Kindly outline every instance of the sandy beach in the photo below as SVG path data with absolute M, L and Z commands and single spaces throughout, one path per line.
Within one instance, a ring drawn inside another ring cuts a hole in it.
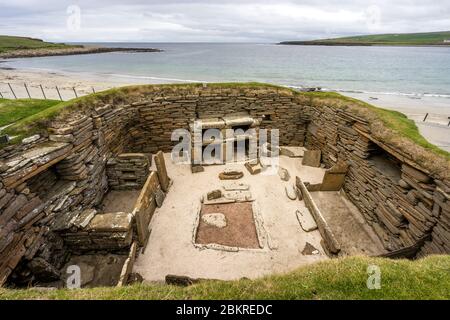
M 77 97 L 109 89 L 115 87 L 137 84 L 181 83 L 185 81 L 164 81 L 160 79 L 124 77 L 105 74 L 77 73 L 58 72 L 48 70 L 3 68 L 0 63 L 0 94 L 5 98 L 14 98 L 8 85 L 10 83 L 17 98 L 29 98 L 24 85 L 26 82 L 31 98 L 43 99 L 42 87 L 47 99 L 60 99 L 56 87 L 58 87 L 62 100 L 69 100 L 75 97 L 74 87 Z M 345 95 L 365 101 L 376 106 L 401 112 L 415 121 L 422 135 L 430 142 L 445 150 L 450 151 L 450 129 L 448 125 L 450 114 L 450 99 L 446 98 L 424 96 L 420 98 L 414 98 L 407 96 L 367 93 L 345 93 Z M 427 120 L 422 121 L 428 112 Z

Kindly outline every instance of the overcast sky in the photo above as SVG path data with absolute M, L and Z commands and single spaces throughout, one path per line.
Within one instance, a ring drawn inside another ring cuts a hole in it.
M 49 41 L 122 41 L 171 42 L 274 42 L 299 39 L 303 40 L 360 34 L 381 33 L 421 32 L 450 30 L 450 0 L 401 0 L 397 1 L 381 0 L 366 1 L 358 0 L 227 0 L 109 0 L 75 0 L 71 1 L 59 0 L 0 0 L 0 34 L 28 36 L 42 38 Z

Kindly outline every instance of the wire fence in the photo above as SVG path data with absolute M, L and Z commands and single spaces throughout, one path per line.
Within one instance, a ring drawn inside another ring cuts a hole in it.
M 65 101 L 69 100 L 93 93 L 97 93 L 95 87 L 86 87 L 80 88 L 54 85 L 54 87 L 44 86 L 41 84 L 31 84 L 23 83 L 23 84 L 4 82 L 0 82 L 0 98 L 9 99 L 33 99 L 56 100 Z

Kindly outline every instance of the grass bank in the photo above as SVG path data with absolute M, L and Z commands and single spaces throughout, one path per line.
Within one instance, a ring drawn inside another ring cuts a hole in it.
M 40 39 L 25 37 L 12 36 L 0 35 L 0 53 L 3 53 L 16 50 L 33 49 L 57 49 L 77 47 L 78 46 L 74 46 L 58 43 L 46 42 Z
M 444 31 L 442 32 L 414 33 L 398 34 L 388 34 L 366 35 L 347 37 L 306 41 L 284 41 L 279 44 L 294 45 L 324 45 L 365 46 L 377 45 L 396 46 L 450 46 L 450 31 Z
M 75 290 L 40 290 L 32 289 L 24 290 L 0 289 L 0 299 L 165 299 L 316 299 L 450 299 L 450 255 L 430 256 L 416 261 L 404 260 L 392 260 L 384 258 L 350 257 L 329 260 L 303 267 L 289 273 L 278 275 L 273 275 L 254 280 L 220 281 L 204 281 L 186 288 L 173 286 L 142 284 L 117 288 L 99 288 Z M 381 273 L 381 289 L 367 289 L 368 266 L 377 266 Z
M 60 102 L 55 100 L 24 99 L 10 100 L 12 99 L 0 99 L 0 127 L 13 123 L 26 118 L 54 106 Z

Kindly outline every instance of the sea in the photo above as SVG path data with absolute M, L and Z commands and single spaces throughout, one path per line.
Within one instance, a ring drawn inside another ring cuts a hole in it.
M 80 73 L 100 78 L 114 78 L 120 81 L 141 83 L 150 82 L 244 82 L 251 81 L 264 82 L 298 88 L 318 87 L 323 89 L 345 93 L 366 93 L 420 97 L 438 97 L 450 100 L 450 47 L 391 47 L 299 46 L 253 43 L 84 43 L 90 45 L 117 47 L 157 48 L 164 52 L 146 53 L 112 53 L 32 58 L 8 60 L 5 64 L 9 67 L 76 73 Z

